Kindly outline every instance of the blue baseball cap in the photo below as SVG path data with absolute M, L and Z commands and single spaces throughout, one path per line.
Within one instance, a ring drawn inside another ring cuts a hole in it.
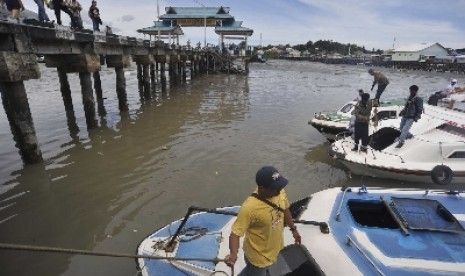
M 288 184 L 288 180 L 282 176 L 280 175 L 279 171 L 275 168 L 271 166 L 265 166 L 263 167 L 257 171 L 256 176 L 256 184 L 259 186 L 265 187 L 277 190 L 281 190 L 283 188 Z

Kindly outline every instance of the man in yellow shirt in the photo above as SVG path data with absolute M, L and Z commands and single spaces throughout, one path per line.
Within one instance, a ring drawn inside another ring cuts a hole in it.
M 286 224 L 291 230 L 296 243 L 301 244 L 301 237 L 294 224 L 289 208 L 289 203 L 285 192 L 283 188 L 287 185 L 288 180 L 279 174 L 278 170 L 271 166 L 266 166 L 257 171 L 256 178 L 257 189 L 254 194 L 246 199 L 243 203 L 241 207 L 236 220 L 232 227 L 231 233 L 229 239 L 230 254 L 226 256 L 226 263 L 231 266 L 237 261 L 240 237 L 245 236 L 243 247 L 246 262 L 246 266 L 239 276 L 264 276 L 269 275 L 269 267 L 276 262 L 280 250 L 284 247 L 283 236 L 283 229 Z

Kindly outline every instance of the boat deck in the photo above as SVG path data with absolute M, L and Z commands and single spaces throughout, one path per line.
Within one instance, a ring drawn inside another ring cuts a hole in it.
M 353 188 L 350 192 L 341 192 L 333 199 L 336 204 L 332 205 L 331 215 L 328 219 L 332 234 L 337 241 L 340 248 L 355 264 L 361 275 L 464 275 L 465 271 L 465 207 L 465 201 L 459 196 L 437 191 L 406 190 L 402 191 L 370 189 L 361 193 Z M 325 201 L 331 198 L 331 190 L 316 193 L 314 200 L 321 202 L 321 198 L 315 197 L 323 197 Z M 332 264 L 327 261 L 319 264 L 324 268 Z M 313 212 L 309 212 L 303 219 L 309 219 Z M 309 206 L 310 209 L 317 206 Z

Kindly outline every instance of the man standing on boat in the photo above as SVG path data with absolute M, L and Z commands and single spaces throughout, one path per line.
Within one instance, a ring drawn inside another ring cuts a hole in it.
M 372 92 L 376 84 L 377 86 L 377 90 L 375 98 L 379 104 L 379 100 L 381 95 L 384 91 L 389 83 L 389 81 L 385 75 L 379 71 L 376 71 L 372 69 L 370 69 L 369 68 L 368 73 L 375 78 L 374 79 L 371 89 Z
M 369 123 L 371 114 L 372 106 L 371 101 L 369 101 L 370 95 L 367 93 L 363 93 L 360 100 L 356 106 L 354 110 L 353 114 L 355 118 L 354 131 L 354 135 L 355 145 L 352 151 L 358 151 L 359 145 L 360 139 L 362 143 L 361 150 L 362 152 L 366 152 L 369 140 Z
M 284 225 L 288 226 L 297 244 L 301 244 L 301 237 L 293 221 L 289 208 L 289 203 L 284 188 L 289 181 L 280 174 L 277 169 L 271 166 L 266 166 L 257 171 L 256 178 L 257 190 L 245 200 L 232 227 L 229 242 L 230 254 L 225 257 L 226 263 L 232 267 L 237 262 L 240 237 L 245 236 L 243 248 L 246 266 L 239 276 L 264 276 L 269 275 L 269 267 L 276 262 L 280 250 L 284 247 L 283 234 Z
M 401 148 L 404 144 L 406 139 L 414 136 L 409 132 L 409 131 L 413 123 L 417 121 L 421 118 L 421 114 L 423 113 L 423 101 L 421 97 L 416 97 L 419 89 L 417 85 L 413 85 L 409 87 L 410 95 L 406 102 L 404 107 L 400 113 L 401 117 L 402 115 L 400 126 L 401 133 L 399 137 L 399 142 L 396 148 Z

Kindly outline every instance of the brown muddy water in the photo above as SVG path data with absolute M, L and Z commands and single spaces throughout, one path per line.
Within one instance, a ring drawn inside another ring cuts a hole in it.
M 103 69 L 101 75 L 105 100 L 98 110 L 99 128 L 87 131 L 77 74 L 69 74 L 73 97 L 75 122 L 67 121 L 55 69 L 42 67 L 42 79 L 25 82 L 33 118 L 44 161 L 40 164 L 24 166 L 15 145 L 5 113 L 0 111 L 0 242 L 134 254 L 140 241 L 156 229 L 183 216 L 189 206 L 213 207 L 239 205 L 253 190 L 255 173 L 262 165 L 274 165 L 290 180 L 287 191 L 291 201 L 329 187 L 355 185 L 399 187 L 436 187 L 419 183 L 402 183 L 394 180 L 376 179 L 359 176 L 348 177 L 345 169 L 326 155 L 327 144 L 321 134 L 307 124 L 315 112 L 333 110 L 355 97 L 358 89 L 370 90 L 372 79 L 365 66 L 328 65 L 306 62 L 270 61 L 264 64 L 252 64 L 248 76 L 217 74 L 203 75 L 176 86 L 170 86 L 162 93 L 158 86 L 149 99 L 140 97 L 134 66 L 126 71 L 129 112 L 121 113 L 118 109 L 114 71 Z M 136 264 L 132 259 L 0 250 L 0 275 L 137 275 Z M 421 96 L 426 96 L 448 84 L 452 76 L 463 83 L 459 76 L 442 73 L 410 72 L 382 69 L 391 81 L 382 98 L 406 96 L 410 85 L 418 84 Z

